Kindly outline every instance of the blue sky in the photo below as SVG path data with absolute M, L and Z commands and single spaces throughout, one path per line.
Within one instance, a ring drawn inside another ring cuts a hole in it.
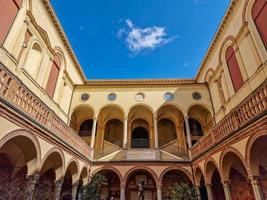
M 229 4 L 229 0 L 64 0 L 51 0 L 53 6 L 57 14 L 83 69 L 88 79 L 125 79 L 148 78 L 193 78 L 206 52 L 222 18 Z

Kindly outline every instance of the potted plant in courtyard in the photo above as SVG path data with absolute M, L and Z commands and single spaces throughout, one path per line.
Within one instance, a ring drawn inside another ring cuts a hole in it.
M 103 185 L 107 185 L 107 181 L 106 177 L 98 173 L 92 176 L 91 179 L 90 183 L 85 186 L 84 185 L 83 191 L 84 189 L 84 196 L 83 200 L 99 200 L 100 198 L 101 192 L 101 188 Z
M 175 183 L 174 186 L 173 185 L 170 189 L 169 195 L 170 193 L 170 199 L 173 200 L 196 200 L 196 192 L 194 188 L 189 186 L 188 184 L 184 183 Z

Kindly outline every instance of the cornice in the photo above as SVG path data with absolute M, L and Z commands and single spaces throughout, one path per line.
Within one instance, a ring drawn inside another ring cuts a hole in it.
M 83 81 L 86 82 L 86 77 L 83 71 L 75 54 L 71 46 L 63 29 L 60 23 L 52 6 L 49 0 L 42 0 L 43 4 L 45 7 L 56 29 L 60 36 L 63 43 L 74 63 L 79 73 L 82 78 Z
M 152 85 L 154 86 L 158 85 L 165 86 L 177 85 L 186 84 L 193 84 L 196 82 L 192 79 L 135 79 L 119 80 L 113 79 L 115 80 L 87 80 L 85 85 L 76 85 L 77 87 L 82 86 L 131 86 L 148 86 Z
M 217 30 L 209 47 L 207 51 L 196 75 L 195 80 L 197 80 L 201 74 L 203 72 L 208 61 L 211 57 L 213 52 L 222 36 L 223 32 L 229 23 L 229 19 L 233 13 L 236 7 L 240 0 L 232 0 L 221 22 Z

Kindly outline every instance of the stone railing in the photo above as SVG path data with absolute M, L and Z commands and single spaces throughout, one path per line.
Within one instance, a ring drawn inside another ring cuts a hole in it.
M 251 120 L 262 113 L 267 110 L 267 83 L 265 82 L 257 89 L 250 95 L 238 106 L 223 119 L 207 134 L 196 144 L 192 148 L 192 154 L 193 158 L 201 154 L 214 145 L 219 143 L 244 125 Z
M 91 150 L 87 144 L 79 137 L 75 131 L 71 128 L 63 121 L 47 106 L 35 95 L 18 79 L 14 76 L 4 67 L 0 63 L 0 95 L 6 100 L 14 105 L 37 122 L 45 127 L 53 133 L 61 140 L 69 145 L 78 152 L 87 158 L 91 155 Z

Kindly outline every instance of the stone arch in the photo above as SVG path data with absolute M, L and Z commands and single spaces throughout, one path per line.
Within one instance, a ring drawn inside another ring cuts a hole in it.
M 160 184 L 159 179 L 159 178 L 155 172 L 150 168 L 145 166 L 135 166 L 137 167 L 133 167 L 127 171 L 125 175 L 123 176 L 122 183 L 126 184 L 128 179 L 134 172 L 139 171 L 144 171 L 151 175 L 153 178 L 156 184 L 158 185 Z
M 178 167 L 169 167 L 166 169 L 162 171 L 164 172 L 161 172 L 161 174 L 159 178 L 160 183 L 162 183 L 162 182 L 164 175 L 171 171 L 173 171 L 173 170 L 182 172 L 190 181 L 192 184 L 194 183 L 192 175 L 188 170 Z
M 0 147 L 1 149 L 4 145 L 10 141 L 20 137 L 21 138 L 23 139 L 24 138 L 32 143 L 36 152 L 30 152 L 31 155 L 28 155 L 26 159 L 26 162 L 28 162 L 28 175 L 35 173 L 38 167 L 41 160 L 41 149 L 40 144 L 36 136 L 32 133 L 27 130 L 23 129 L 19 129 L 11 132 L 5 135 L 0 141 Z M 24 146 L 27 144 L 20 144 Z M 36 157 L 34 159 L 35 155 L 32 154 L 36 154 Z
M 204 104 L 200 104 L 196 103 L 197 104 L 193 104 L 188 108 L 187 115 L 190 118 L 192 118 L 198 121 L 202 126 L 204 133 L 205 133 L 210 129 L 212 128 L 214 123 L 213 119 L 213 115 L 211 110 L 208 106 Z
M 4 199 L 24 199 L 24 192 L 27 186 L 27 177 L 35 178 L 38 171 L 38 166 L 40 162 L 41 152 L 39 143 L 37 138 L 33 134 L 26 130 L 20 129 L 11 132 L 5 135 L 0 141 L 0 186 L 1 197 Z
M 119 171 L 115 168 L 110 166 L 105 166 L 95 170 L 94 174 L 101 174 L 106 179 L 105 184 L 104 184 L 101 186 L 100 199 L 111 199 L 111 197 L 115 198 L 116 199 L 120 199 L 120 195 L 121 179 L 121 175 Z
M 137 107 L 141 106 L 139 107 L 144 107 L 150 111 L 153 115 L 154 116 L 155 115 L 155 111 L 154 110 L 150 105 L 143 103 L 137 103 L 131 106 L 131 107 L 126 110 L 126 116 L 128 116 L 130 112 L 133 108 Z
M 91 176 L 100 172 L 104 170 L 108 170 L 114 172 L 119 178 L 122 184 L 123 180 L 123 179 L 122 175 L 118 169 L 114 167 L 110 166 L 104 166 L 102 167 L 101 167 L 91 172 Z
M 255 146 L 255 142 L 261 138 L 263 138 L 267 137 L 267 133 L 264 129 L 264 131 L 260 131 L 255 134 L 251 135 L 246 145 L 246 149 L 245 160 L 248 166 L 249 175 L 250 174 L 254 176 L 258 176 L 259 174 L 259 169 L 256 169 L 255 166 L 259 164 L 259 160 L 252 157 L 251 155 L 252 151 L 252 147 Z
M 62 63 L 61 64 L 62 69 L 66 69 L 66 58 L 64 52 L 60 46 L 55 46 L 53 50 L 54 50 L 55 54 L 59 55 L 61 59 Z
M 81 169 L 79 176 L 79 180 L 82 180 L 83 185 L 85 185 L 87 182 L 89 177 L 89 173 L 88 168 L 87 166 L 83 166 Z
M 110 104 L 106 104 L 102 106 L 96 111 L 96 115 L 99 120 L 99 116 L 101 112 L 102 111 L 107 108 L 113 108 L 119 110 L 121 113 L 122 111 L 123 117 L 122 117 L 123 119 L 126 115 L 124 108 L 120 105 L 118 104 L 112 103 L 108 103 Z
M 204 75 L 204 80 L 205 82 L 209 82 L 214 75 L 214 70 L 211 68 L 209 68 L 206 72 L 205 77 Z
M 205 181 L 204 173 L 199 165 L 196 165 L 194 169 L 194 173 L 195 181 L 196 186 L 199 186 L 201 181 L 201 177 L 203 176 Z
M 229 147 L 221 153 L 220 160 L 220 166 L 222 178 L 224 181 L 228 181 L 229 177 L 229 173 L 230 169 L 229 169 L 235 160 L 232 159 L 230 159 L 230 161 L 226 163 L 225 158 L 227 156 L 231 153 L 234 159 L 236 158 L 239 159 L 239 160 L 244 167 L 245 171 L 246 169 L 246 173 L 248 172 L 247 170 L 248 168 L 244 158 L 243 157 L 239 151 L 233 147 Z M 225 166 L 226 165 L 228 166 Z
M 49 199 L 53 198 L 53 196 L 55 189 L 55 183 L 60 180 L 64 177 L 64 161 L 65 163 L 63 151 L 56 147 L 55 147 L 51 149 L 45 154 L 45 155 L 40 166 L 39 177 L 38 183 L 35 188 L 34 197 L 34 199 Z
M 158 116 L 159 115 L 159 111 L 166 106 L 171 106 L 180 111 L 183 115 L 184 117 L 186 114 L 186 110 L 180 105 L 174 102 L 166 102 L 162 104 L 155 112 L 155 116 Z
M 73 108 L 73 110 L 69 113 L 71 113 L 70 117 L 70 121 L 69 124 L 74 130 L 79 131 L 81 124 L 85 121 L 89 119 L 93 119 L 95 115 L 95 112 L 93 107 L 87 104 L 80 104 Z
M 249 180 L 248 168 L 246 162 L 245 164 L 245 160 L 239 151 L 232 147 L 230 147 L 223 151 L 220 158 L 220 166 L 222 173 L 222 178 L 224 182 L 229 182 L 231 185 L 231 195 L 233 199 L 239 199 L 237 198 L 248 199 L 253 199 L 254 197 L 253 189 Z
M 212 176 L 215 170 L 217 169 L 219 173 L 219 174 L 221 178 L 221 173 L 220 169 L 215 160 L 211 157 L 205 161 L 204 166 L 204 178 L 207 184 L 210 184 L 211 182 Z
M 58 180 L 64 176 L 65 168 L 65 159 L 63 151 L 57 147 L 54 147 L 47 152 L 42 160 L 39 168 L 41 173 L 50 168 L 47 167 L 55 167 L 56 175 L 56 180 Z M 51 162 L 51 164 L 47 166 L 45 166 L 45 165 L 47 161 Z
M 78 181 L 79 168 L 79 164 L 77 159 L 75 158 L 71 158 L 73 159 L 69 160 L 68 164 L 66 166 L 65 171 L 65 175 L 67 171 L 70 170 L 72 176 L 73 182 L 74 184 L 77 180 Z

